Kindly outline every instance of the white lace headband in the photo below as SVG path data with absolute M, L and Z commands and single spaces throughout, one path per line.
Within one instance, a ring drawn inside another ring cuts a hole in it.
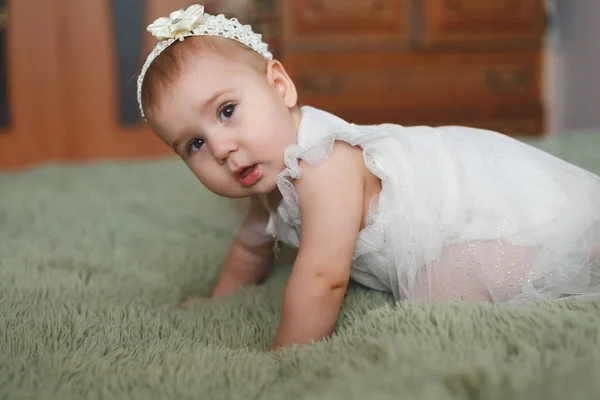
M 183 41 L 185 37 L 194 36 L 218 36 L 235 40 L 251 48 L 269 61 L 274 57 L 268 50 L 268 45 L 262 41 L 262 35 L 253 32 L 251 26 L 242 24 L 235 18 L 228 19 L 222 14 L 215 16 L 205 13 L 203 5 L 193 5 L 184 10 L 180 9 L 171 13 L 169 17 L 159 18 L 147 27 L 147 31 L 160 40 L 146 60 L 137 81 L 137 99 L 141 114 L 145 118 L 142 103 L 142 86 L 145 74 L 153 61 L 167 48 L 177 40 Z

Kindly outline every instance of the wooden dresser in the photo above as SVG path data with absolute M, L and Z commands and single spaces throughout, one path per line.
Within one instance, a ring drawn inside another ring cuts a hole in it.
M 543 133 L 544 117 L 541 96 L 541 76 L 542 40 L 545 24 L 543 0 L 247 0 L 251 7 L 247 21 L 264 34 L 278 57 L 282 59 L 298 86 L 303 103 L 326 109 L 356 123 L 394 122 L 405 125 L 425 124 L 429 125 L 458 124 L 489 128 L 510 134 L 533 135 Z M 49 161 L 80 161 L 151 158 L 172 155 L 172 151 L 159 140 L 139 117 L 135 95 L 135 71 L 155 43 L 145 30 L 146 25 L 175 9 L 188 7 L 192 0 L 94 1 L 70 0 L 4 0 L 8 8 L 0 9 L 0 60 L 6 60 L 5 80 L 9 89 L 0 98 L 0 108 L 6 104 L 4 112 L 0 111 L 0 168 L 19 168 Z M 214 0 L 216 10 L 225 3 Z
M 512 135 L 540 135 L 544 129 L 544 113 L 541 83 L 543 49 L 542 45 L 546 22 L 543 0 L 279 0 L 277 11 L 279 26 L 276 54 L 282 60 L 298 88 L 302 104 L 319 107 L 359 124 L 390 122 L 405 125 L 434 125 L 457 124 L 491 129 Z

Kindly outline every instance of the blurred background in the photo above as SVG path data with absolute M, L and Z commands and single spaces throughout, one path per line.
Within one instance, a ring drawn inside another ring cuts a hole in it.
M 246 22 L 263 34 L 277 58 L 281 59 L 299 88 L 301 103 L 326 109 L 352 122 L 363 124 L 390 122 L 406 125 L 432 125 L 457 124 L 493 129 L 513 136 L 536 137 L 567 135 L 577 132 L 600 133 L 600 80 L 596 77 L 600 67 L 600 0 L 210 0 L 204 3 L 208 13 L 222 12 Z M 122 160 L 172 156 L 171 151 L 155 138 L 139 117 L 135 96 L 137 71 L 156 41 L 144 29 L 157 18 L 198 1 L 170 0 L 0 0 L 0 169 L 34 166 L 44 162 Z

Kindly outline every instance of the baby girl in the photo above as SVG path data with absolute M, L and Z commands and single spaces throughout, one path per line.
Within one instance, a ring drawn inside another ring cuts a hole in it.
M 156 134 L 176 152 L 205 187 L 221 197 L 251 199 L 250 210 L 225 259 L 213 296 L 223 296 L 263 278 L 282 241 L 299 249 L 285 289 L 281 319 L 273 348 L 316 341 L 331 335 L 350 278 L 371 289 L 390 292 L 397 301 L 441 302 L 458 301 L 517 302 L 577 295 L 597 296 L 600 252 L 600 177 L 500 133 L 465 127 L 407 127 L 389 124 L 360 126 L 345 121 L 325 111 L 299 104 L 297 90 L 281 62 L 274 59 L 260 36 L 234 19 L 206 14 L 202 6 L 196 5 L 159 19 L 147 28 L 160 40 L 145 63 L 138 81 L 138 97 L 141 113 Z

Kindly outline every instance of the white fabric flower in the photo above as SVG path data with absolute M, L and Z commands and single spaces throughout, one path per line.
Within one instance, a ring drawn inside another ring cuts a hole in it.
M 173 39 L 183 40 L 184 36 L 190 33 L 202 23 L 204 14 L 204 6 L 200 5 L 193 5 L 184 10 L 182 9 L 172 12 L 169 17 L 160 17 L 147 27 L 147 30 L 160 40 Z

